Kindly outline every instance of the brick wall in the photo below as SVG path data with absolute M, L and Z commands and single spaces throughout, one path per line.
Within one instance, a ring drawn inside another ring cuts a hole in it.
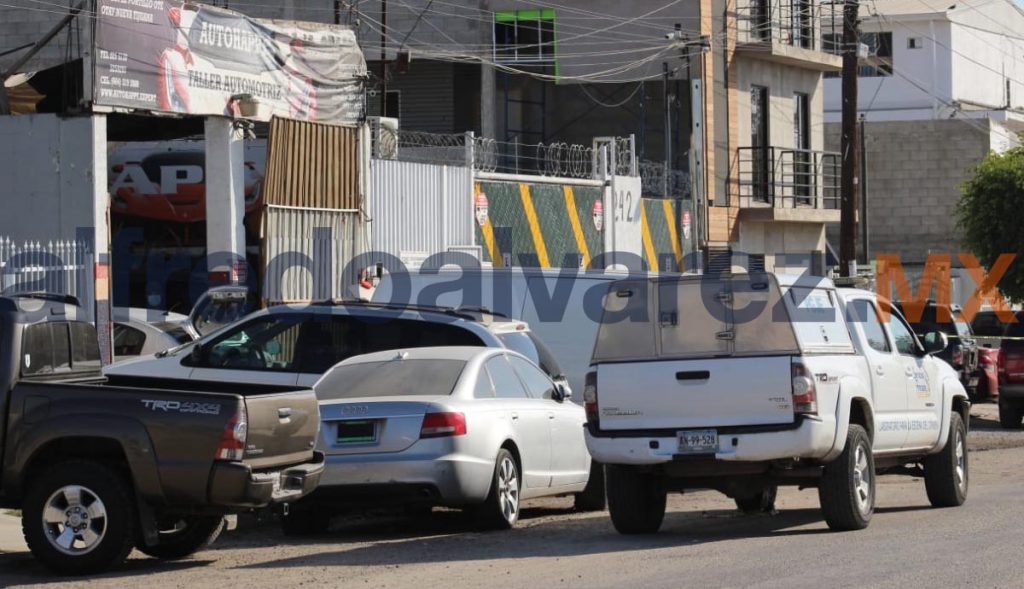
M 960 196 L 959 187 L 968 177 L 972 169 L 990 149 L 989 123 L 985 121 L 938 120 L 934 121 L 906 121 L 870 122 L 866 124 L 866 166 L 868 190 L 868 217 L 870 236 L 870 254 L 898 253 L 905 263 L 922 263 L 930 252 L 958 252 L 960 248 L 955 227 L 955 208 Z M 840 151 L 840 125 L 836 123 L 826 124 L 826 149 Z M 829 227 L 828 238 L 837 250 L 839 243 L 839 226 Z

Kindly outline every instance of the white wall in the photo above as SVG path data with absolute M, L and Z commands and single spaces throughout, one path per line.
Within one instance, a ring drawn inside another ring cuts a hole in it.
M 946 47 L 953 47 L 950 22 L 943 20 L 901 20 L 890 19 L 863 23 L 862 30 L 866 32 L 892 32 L 892 39 L 894 75 L 882 77 L 860 77 L 858 81 L 858 111 L 868 111 L 868 121 L 930 119 L 948 112 L 943 106 L 943 102 L 949 103 L 953 97 L 951 53 Z M 827 78 L 824 83 L 825 121 L 838 123 L 841 119 L 841 78 Z M 920 39 L 921 49 L 910 49 L 907 44 L 912 37 Z
M 818 71 L 794 67 L 757 59 L 737 57 L 735 61 L 737 80 L 737 129 L 739 146 L 749 146 L 751 135 L 750 88 L 755 85 L 768 87 L 771 107 L 769 129 L 771 146 L 795 147 L 794 124 L 794 92 L 809 94 L 811 115 L 811 150 L 822 150 L 824 146 L 822 73 Z
M 997 109 L 1006 106 L 1006 80 L 1010 79 L 1010 107 L 1024 108 L 1024 39 L 1015 39 L 1008 36 L 959 24 L 952 23 L 952 40 L 957 52 L 952 55 L 953 97 L 965 104 L 965 108 L 971 106 Z

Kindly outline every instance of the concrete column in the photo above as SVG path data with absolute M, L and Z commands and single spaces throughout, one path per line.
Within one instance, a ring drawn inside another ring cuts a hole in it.
M 95 309 L 93 310 L 101 354 L 104 364 L 109 364 L 113 359 L 113 348 L 110 263 L 109 246 L 111 238 L 109 223 L 109 199 L 107 179 L 108 168 L 107 159 L 107 120 L 105 115 L 92 115 L 92 120 L 90 141 L 91 147 L 90 193 L 92 198 L 93 254 L 94 299 Z
M 212 283 L 221 283 L 232 280 L 232 260 L 245 260 L 244 206 L 244 156 L 242 132 L 234 130 L 232 119 L 208 116 L 205 120 L 206 206 L 207 225 L 206 236 L 208 271 Z

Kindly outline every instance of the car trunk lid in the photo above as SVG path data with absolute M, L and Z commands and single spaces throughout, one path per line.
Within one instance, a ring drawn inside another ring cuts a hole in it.
M 320 449 L 329 455 L 353 455 L 375 453 L 391 453 L 404 451 L 419 440 L 425 414 L 436 411 L 437 405 L 421 396 L 404 398 L 392 397 L 385 401 L 372 398 L 351 399 L 321 403 L 321 420 Z
M 312 457 L 320 423 L 317 400 L 312 389 L 293 392 L 270 394 L 246 395 L 244 399 L 248 423 L 244 461 L 257 470 L 307 461 Z

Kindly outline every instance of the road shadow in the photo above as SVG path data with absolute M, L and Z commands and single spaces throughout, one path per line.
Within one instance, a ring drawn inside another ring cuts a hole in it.
M 139 577 L 145 577 L 157 572 L 162 573 L 180 571 L 210 565 L 213 560 L 199 558 L 179 561 L 164 561 L 148 557 L 132 558 L 115 570 L 106 573 L 81 577 L 67 576 L 54 573 L 45 568 L 28 552 L 0 553 L 0 587 L 13 587 L 24 584 L 45 584 L 77 582 L 84 585 L 86 580 L 113 579 Z
M 240 567 L 246 569 L 317 566 L 391 566 L 417 563 L 548 557 L 566 557 L 635 551 L 700 544 L 755 537 L 780 537 L 829 533 L 818 509 L 796 509 L 771 514 L 743 515 L 734 510 L 689 511 L 667 513 L 660 534 L 623 536 L 615 531 L 606 512 L 552 520 L 545 516 L 572 511 L 547 508 L 523 509 L 520 526 L 513 530 L 481 532 L 460 513 L 447 511 L 401 521 L 369 521 L 338 526 L 332 533 L 300 540 L 300 543 L 334 548 L 339 541 L 362 544 L 353 548 L 343 548 L 247 565 Z M 265 534 L 261 541 L 272 547 L 283 541 L 279 534 Z

